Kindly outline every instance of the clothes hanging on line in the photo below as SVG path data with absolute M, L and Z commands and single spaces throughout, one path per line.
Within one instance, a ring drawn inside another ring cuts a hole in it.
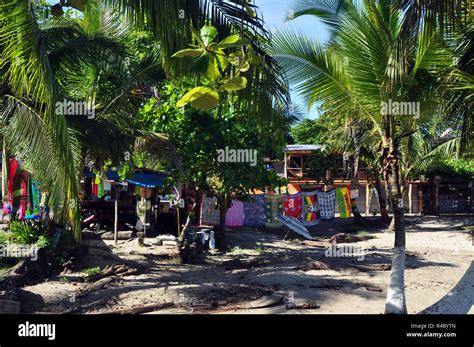
M 351 208 L 350 190 L 344 186 L 341 188 L 336 188 L 336 195 L 335 195 L 338 206 L 339 212 L 341 218 L 350 218 Z
M 201 198 L 200 219 L 200 225 L 219 225 L 219 221 L 220 215 L 219 210 L 217 207 L 217 197 L 207 197 L 204 193 Z
M 301 193 L 298 193 L 294 194 L 284 195 L 283 210 L 283 215 L 299 219 L 301 218 L 302 210 L 302 195 Z
M 320 214 L 321 220 L 330 220 L 334 219 L 335 215 L 335 189 L 332 190 L 327 192 L 317 191 L 317 194 L 316 194 L 319 207 Z
M 263 193 L 258 195 L 253 195 L 249 197 L 249 201 L 243 201 L 244 209 L 244 226 L 251 227 L 260 227 L 265 226 L 265 201 Z
M 301 218 L 302 222 L 305 226 L 310 226 L 318 224 L 319 216 L 319 209 L 317 197 L 317 192 L 316 191 L 312 192 L 302 192 L 303 200 L 303 205 Z
M 244 206 L 242 202 L 236 199 L 233 199 L 230 207 L 227 211 L 226 216 L 225 225 L 229 227 L 236 227 L 243 226 L 244 224 Z
M 265 195 L 265 226 L 270 228 L 274 228 L 281 227 L 281 222 L 276 219 L 278 215 L 282 214 L 283 208 L 283 200 L 284 200 L 282 195 Z

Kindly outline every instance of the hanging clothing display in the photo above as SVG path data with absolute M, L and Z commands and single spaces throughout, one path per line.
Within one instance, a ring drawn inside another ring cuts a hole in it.
M 253 195 L 249 197 L 249 201 L 243 201 L 244 211 L 244 226 L 249 227 L 260 227 L 265 225 L 265 220 L 264 216 L 265 212 L 265 206 L 264 208 L 265 203 L 264 194 L 258 195 Z
M 217 197 L 208 197 L 204 194 L 202 197 L 201 202 L 200 225 L 219 225 L 219 219 L 220 215 L 219 210 L 217 207 Z
M 300 193 L 295 193 L 297 194 L 286 195 L 284 196 L 283 207 L 283 213 L 285 216 L 289 216 L 294 218 L 299 219 L 301 218 L 302 208 L 302 194 Z
M 320 216 L 321 220 L 329 220 L 334 219 L 335 215 L 335 189 L 332 190 L 327 192 L 318 191 L 317 194 L 317 199 L 319 207 Z
M 284 200 L 282 195 L 265 195 L 265 226 L 270 228 L 281 227 L 281 223 L 275 218 L 279 215 L 283 213 L 283 201 Z
M 338 205 L 339 213 L 341 218 L 350 218 L 351 206 L 350 192 L 348 188 L 344 187 L 345 188 L 336 188 L 336 200 Z
M 26 215 L 27 202 L 28 198 L 28 172 L 24 171 L 21 176 L 21 186 L 20 201 L 20 205 L 18 213 L 18 218 L 20 219 L 24 219 Z
M 4 215 L 9 214 L 13 214 L 14 210 L 13 205 L 14 205 L 13 201 L 14 197 L 15 181 L 15 175 L 19 165 L 17 160 L 14 158 L 10 158 L 9 160 L 8 177 L 8 195 L 7 202 L 4 206 Z
M 244 222 L 244 206 L 242 202 L 236 199 L 233 199 L 230 207 L 227 211 L 226 216 L 225 225 L 229 227 L 236 227 L 243 226 Z
M 29 205 L 26 214 L 25 218 L 28 219 L 39 219 L 40 199 L 41 192 L 40 194 L 39 186 L 30 175 L 29 180 L 29 188 L 28 197 L 29 195 L 28 203 Z
M 312 192 L 302 192 L 303 200 L 303 205 L 301 218 L 303 225 L 310 226 L 318 224 L 319 214 L 319 209 L 317 197 L 317 192 L 316 191 Z

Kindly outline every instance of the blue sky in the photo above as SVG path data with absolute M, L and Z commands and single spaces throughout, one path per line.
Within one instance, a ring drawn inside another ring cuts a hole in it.
M 327 41 L 329 37 L 329 33 L 325 26 L 314 17 L 310 16 L 305 16 L 288 21 L 286 19 L 292 9 L 292 5 L 296 0 L 254 0 L 254 3 L 259 7 L 267 26 L 268 26 L 271 31 L 275 31 L 279 29 L 289 29 L 304 33 L 310 37 L 323 42 Z M 318 115 L 314 109 L 308 111 L 306 102 L 293 91 L 291 95 L 293 101 L 308 118 L 314 118 Z

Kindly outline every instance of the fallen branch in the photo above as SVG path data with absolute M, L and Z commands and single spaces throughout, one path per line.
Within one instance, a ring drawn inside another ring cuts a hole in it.
M 129 275 L 134 274 L 138 271 L 136 268 L 131 268 L 127 266 L 122 264 L 123 265 L 107 265 L 103 270 L 96 274 L 90 276 L 88 280 L 91 282 L 94 282 L 106 277 L 113 276 L 121 276 L 121 277 Z
M 143 306 L 126 309 L 105 312 L 105 314 L 117 314 L 121 315 L 130 314 L 142 314 L 144 313 L 156 311 L 168 308 L 175 307 L 175 303 L 173 302 L 166 302 L 164 303 L 156 304 L 152 304 Z

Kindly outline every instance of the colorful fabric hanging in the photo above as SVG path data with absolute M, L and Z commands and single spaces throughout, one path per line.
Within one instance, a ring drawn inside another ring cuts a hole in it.
M 34 179 L 33 179 L 30 174 L 29 180 L 28 187 L 29 185 L 29 189 L 28 196 L 29 194 L 28 203 L 29 205 L 26 214 L 25 219 L 35 219 L 39 218 L 40 196 L 39 184 L 35 184 L 35 183 Z
M 98 185 L 98 190 L 97 194 L 98 198 L 103 198 L 101 197 L 105 196 L 104 181 L 102 180 L 101 179 Z
M 283 207 L 283 213 L 285 216 L 289 216 L 294 218 L 299 219 L 301 218 L 302 210 L 302 195 L 301 193 L 298 193 L 290 195 L 286 195 L 284 196 Z
M 265 212 L 265 206 L 264 194 L 254 195 L 249 197 L 249 201 L 244 201 L 243 206 L 244 204 L 244 226 L 251 227 L 260 227 L 265 225 L 265 220 L 264 216 Z
M 27 174 L 27 179 L 26 200 L 26 204 L 25 219 L 32 218 L 30 217 L 32 214 L 32 203 L 31 196 L 32 198 L 31 189 L 31 175 Z
M 283 201 L 284 200 L 282 195 L 265 195 L 265 226 L 272 228 L 281 227 L 281 223 L 275 218 L 279 215 L 283 213 Z
M 232 199 L 231 207 L 227 210 L 226 216 L 225 225 L 229 227 L 236 227 L 243 226 L 244 222 L 244 206 L 242 202 L 236 199 Z
M 20 220 L 25 218 L 26 214 L 27 203 L 28 195 L 28 173 L 27 171 L 23 171 L 21 178 L 21 184 L 20 203 L 20 207 L 18 213 L 18 217 Z
M 345 188 L 337 188 L 336 191 L 336 200 L 338 205 L 340 217 L 343 218 L 348 218 L 350 217 L 351 209 L 351 205 L 350 192 L 348 188 L 344 187 Z
M 4 215 L 9 214 L 13 214 L 14 210 L 13 208 L 14 190 L 15 175 L 19 165 L 17 160 L 14 158 L 10 158 L 9 160 L 8 181 L 8 195 L 7 204 L 4 205 Z
M 304 225 L 309 226 L 315 225 L 318 223 L 319 215 L 319 209 L 317 197 L 317 192 L 316 191 L 312 192 L 302 192 L 303 200 L 303 205 L 301 218 Z
M 219 219 L 220 215 L 219 210 L 217 207 L 217 197 L 208 197 L 205 195 L 203 195 L 201 201 L 200 225 L 219 225 Z
M 332 190 L 327 192 L 318 191 L 317 194 L 317 198 L 319 207 L 320 215 L 321 220 L 330 220 L 334 219 L 335 215 L 335 189 Z

